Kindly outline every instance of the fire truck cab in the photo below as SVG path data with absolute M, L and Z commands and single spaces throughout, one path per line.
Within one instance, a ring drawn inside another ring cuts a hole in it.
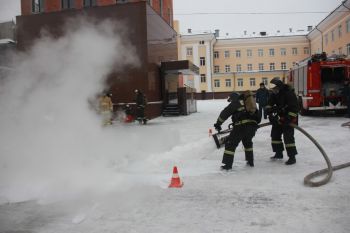
M 327 58 L 324 53 L 320 55 L 314 55 L 309 59 L 303 61 L 293 67 L 289 75 L 289 82 L 294 88 L 299 101 L 300 113 L 302 115 L 307 115 L 312 111 L 327 111 L 344 112 L 347 108 L 345 99 L 342 93 L 342 88 L 343 90 L 345 80 L 350 81 L 350 60 L 338 57 L 332 58 Z

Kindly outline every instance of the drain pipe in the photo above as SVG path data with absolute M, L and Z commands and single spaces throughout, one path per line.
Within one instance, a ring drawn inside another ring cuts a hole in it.
M 322 52 L 321 50 L 322 54 L 324 52 L 323 47 L 323 32 L 317 28 L 317 27 L 316 25 L 315 29 L 320 32 L 321 36 L 321 48 Z

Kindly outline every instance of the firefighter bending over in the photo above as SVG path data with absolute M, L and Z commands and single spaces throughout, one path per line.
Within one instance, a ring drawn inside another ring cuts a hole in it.
M 254 137 L 260 121 L 259 113 L 256 108 L 256 104 L 254 99 L 252 95 L 248 96 L 254 103 L 252 106 L 254 108 L 253 111 L 248 110 L 246 105 L 244 105 L 244 100 L 242 100 L 243 96 L 233 91 L 228 100 L 231 103 L 223 110 L 222 110 L 214 126 L 217 131 L 220 131 L 222 123 L 224 122 L 231 116 L 233 128 L 228 137 L 225 143 L 225 150 L 223 156 L 222 163 L 225 165 L 221 166 L 221 170 L 231 170 L 234 158 L 235 151 L 238 144 L 242 141 L 243 145 L 245 149 L 245 158 L 248 166 L 254 167 L 253 145 L 252 138 Z
M 99 109 L 103 119 L 103 124 L 104 126 L 113 124 L 112 123 L 112 119 L 113 105 L 111 98 L 111 94 L 105 93 L 100 98 Z
M 271 141 L 272 149 L 275 154 L 271 159 L 274 160 L 283 159 L 283 151 L 285 146 L 289 158 L 285 164 L 287 165 L 291 165 L 296 163 L 296 159 L 297 151 L 295 143 L 294 134 L 294 128 L 289 125 L 290 123 L 297 124 L 298 122 L 298 101 L 293 89 L 289 85 L 285 84 L 278 78 L 274 78 L 269 82 L 275 86 L 272 89 L 272 94 L 266 107 L 267 112 L 269 115 L 269 119 L 272 125 L 271 134 Z M 284 147 L 282 140 L 282 135 L 283 133 Z
M 137 89 L 134 91 L 136 95 L 136 100 L 135 98 L 137 110 L 136 111 L 136 120 L 139 121 L 140 124 L 146 124 L 147 122 L 147 120 L 145 116 L 145 108 L 147 104 L 147 101 L 145 95 L 139 90 Z

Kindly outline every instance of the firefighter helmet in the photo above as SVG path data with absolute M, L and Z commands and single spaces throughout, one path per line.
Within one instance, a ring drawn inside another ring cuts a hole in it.
M 272 84 L 273 84 L 279 88 L 283 87 L 284 83 L 278 78 L 277 77 L 273 78 L 270 82 Z
M 236 92 L 232 92 L 228 98 L 228 100 L 226 101 L 231 102 L 238 101 L 240 98 L 240 94 L 239 94 Z

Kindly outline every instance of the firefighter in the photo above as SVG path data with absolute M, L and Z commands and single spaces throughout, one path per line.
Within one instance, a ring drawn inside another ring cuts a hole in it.
M 222 163 L 225 165 L 221 166 L 221 170 L 231 170 L 234 158 L 235 151 L 238 144 L 242 141 L 243 145 L 245 149 L 245 155 L 248 166 L 254 167 L 253 144 L 252 139 L 255 135 L 257 128 L 259 121 L 260 123 L 259 112 L 255 109 L 255 114 L 250 114 L 246 109 L 242 102 L 241 97 L 238 93 L 234 92 L 230 95 L 228 100 L 230 103 L 226 108 L 222 110 L 214 126 L 219 133 L 221 130 L 221 125 L 231 116 L 233 128 L 228 137 L 225 143 L 225 148 L 223 156 Z
M 264 83 L 260 83 L 260 88 L 257 90 L 256 95 L 256 101 L 259 105 L 259 114 L 261 118 L 262 116 L 262 112 L 264 115 L 264 119 L 267 119 L 267 115 L 266 110 L 265 108 L 268 102 L 269 94 L 269 92 L 265 86 Z
M 345 117 L 350 118 L 350 91 L 349 80 L 345 80 L 344 85 L 344 87 L 342 89 L 342 94 L 346 102 L 347 108 L 347 115 L 346 113 Z
M 296 163 L 296 159 L 297 151 L 295 143 L 294 134 L 294 128 L 289 125 L 290 123 L 297 124 L 298 122 L 298 101 L 293 89 L 289 86 L 285 84 L 278 78 L 274 78 L 269 82 L 274 86 L 266 109 L 269 115 L 269 119 L 272 124 L 271 137 L 271 143 L 273 152 L 275 152 L 275 156 L 271 157 L 272 160 L 283 159 L 283 151 L 285 146 L 289 159 L 284 163 L 287 165 L 291 165 Z M 284 147 L 281 137 L 283 133 Z
M 112 120 L 113 104 L 111 98 L 111 94 L 105 93 L 100 97 L 99 104 L 99 111 L 103 118 L 103 124 L 104 126 L 112 124 Z
M 136 111 L 136 120 L 139 121 L 140 124 L 146 124 L 147 122 L 147 120 L 145 116 L 146 99 L 145 95 L 139 90 L 137 89 L 134 91 L 136 95 L 136 100 L 135 98 L 137 110 Z

